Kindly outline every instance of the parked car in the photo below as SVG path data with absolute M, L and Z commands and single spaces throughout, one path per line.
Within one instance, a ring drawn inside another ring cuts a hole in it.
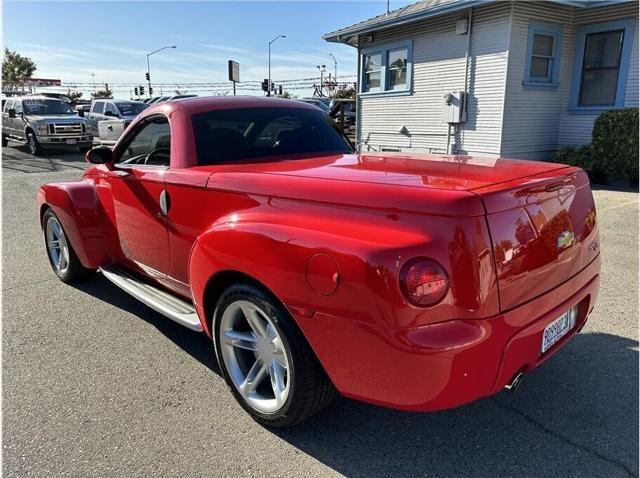
M 310 104 L 317 107 L 326 113 L 329 114 L 331 110 L 330 109 L 325 102 L 318 100 L 320 99 L 312 98 L 303 98 L 298 101 L 301 101 L 305 103 Z
M 197 95 L 193 94 L 182 94 L 180 95 L 175 95 L 171 97 L 168 98 L 168 100 L 173 100 L 186 98 L 190 98 L 197 97 Z
M 68 104 L 58 99 L 41 96 L 26 96 L 7 99 L 2 112 L 2 146 L 8 146 L 8 139 L 20 143 L 27 144 L 29 152 L 34 155 L 40 155 L 44 149 L 57 148 L 71 148 L 83 150 L 88 150 L 92 145 L 92 138 L 88 131 L 86 119 L 80 117 Z
M 113 99 L 101 99 L 92 101 L 90 112 L 86 116 L 88 120 L 92 134 L 98 137 L 99 131 L 98 124 L 100 121 L 118 119 L 122 121 L 125 127 L 139 114 L 148 106 L 144 103 L 136 101 Z
M 168 100 L 171 97 L 167 96 L 163 96 L 159 97 L 156 97 L 154 98 L 148 103 L 149 105 L 158 103 L 164 101 Z
M 72 107 L 72 108 L 76 106 L 76 104 L 69 95 L 63 93 L 45 92 L 41 92 L 43 93 L 38 93 L 37 96 L 39 96 L 51 98 L 58 99 L 62 101 Z
M 96 148 L 86 154 L 90 165 L 79 182 L 50 183 L 39 188 L 37 203 L 49 260 L 56 275 L 65 283 L 81 280 L 97 270 L 119 287 L 170 319 L 210 337 L 222 374 L 240 405 L 259 423 L 276 427 L 292 426 L 321 410 L 338 392 L 353 398 L 400 409 L 423 411 L 455 407 L 518 385 L 520 378 L 546 360 L 583 327 L 598 295 L 600 260 L 595 206 L 587 177 L 581 169 L 560 164 L 462 156 L 423 156 L 398 153 L 354 154 L 347 141 L 318 108 L 290 100 L 244 97 L 217 97 L 167 103 L 144 110 L 113 148 Z
M 87 115 L 88 115 L 91 110 L 91 104 L 80 104 L 82 105 L 77 105 L 75 109 L 79 114 L 79 115 L 83 117 Z

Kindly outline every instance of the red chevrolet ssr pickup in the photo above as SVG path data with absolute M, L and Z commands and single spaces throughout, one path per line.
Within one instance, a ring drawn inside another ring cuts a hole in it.
M 384 406 L 419 412 L 452 408 L 515 386 L 523 376 L 548 358 L 585 325 L 599 290 L 600 256 L 595 206 L 586 174 L 580 169 L 559 164 L 479 157 L 381 153 L 356 154 L 329 117 L 313 106 L 291 100 L 231 97 L 173 100 L 148 108 L 129 126 L 113 149 L 99 147 L 87 153 L 88 168 L 80 181 L 45 184 L 38 190 L 37 204 L 47 252 L 54 271 L 64 283 L 85 279 L 95 271 L 164 316 L 210 337 L 223 376 L 239 404 L 260 423 L 276 427 L 292 426 L 317 413 L 338 394 Z

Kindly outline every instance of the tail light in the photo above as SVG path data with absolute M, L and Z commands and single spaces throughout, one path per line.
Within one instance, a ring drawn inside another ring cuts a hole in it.
M 400 272 L 399 282 L 402 292 L 407 300 L 414 305 L 421 306 L 431 306 L 436 304 L 442 300 L 448 291 L 449 283 L 448 277 L 442 266 L 432 259 L 424 258 L 416 258 L 405 263 Z

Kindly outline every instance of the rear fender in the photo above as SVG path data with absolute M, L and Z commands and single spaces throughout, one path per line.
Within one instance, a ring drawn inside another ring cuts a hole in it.
M 253 211 L 234 214 L 210 227 L 195 242 L 190 256 L 189 277 L 193 298 L 200 312 L 211 314 L 211 310 L 205 311 L 205 295 L 210 280 L 218 274 L 227 271 L 239 272 L 259 282 L 271 291 L 288 309 L 297 320 L 320 311 L 371 324 L 383 325 L 387 328 L 394 325 L 394 313 L 388 295 L 388 263 L 394 261 L 391 243 L 381 243 L 385 238 L 397 244 L 424 244 L 426 238 L 398 228 L 390 231 L 374 223 L 359 223 L 356 218 L 342 223 L 333 216 L 330 229 L 323 224 L 323 218 L 306 213 L 274 216 Z
M 93 181 L 83 180 L 84 181 L 52 183 L 41 186 L 37 194 L 37 203 L 41 221 L 46 207 L 50 207 L 58 217 L 75 252 L 83 266 L 94 270 L 107 260 L 107 250 L 104 229 L 101 219 L 103 217 Z

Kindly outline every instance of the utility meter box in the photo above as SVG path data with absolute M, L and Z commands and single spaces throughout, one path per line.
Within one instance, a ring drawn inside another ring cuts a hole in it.
M 443 97 L 444 104 L 443 107 L 443 122 L 450 124 L 458 124 L 466 121 L 466 104 L 467 96 L 464 91 L 452 91 L 446 93 Z

